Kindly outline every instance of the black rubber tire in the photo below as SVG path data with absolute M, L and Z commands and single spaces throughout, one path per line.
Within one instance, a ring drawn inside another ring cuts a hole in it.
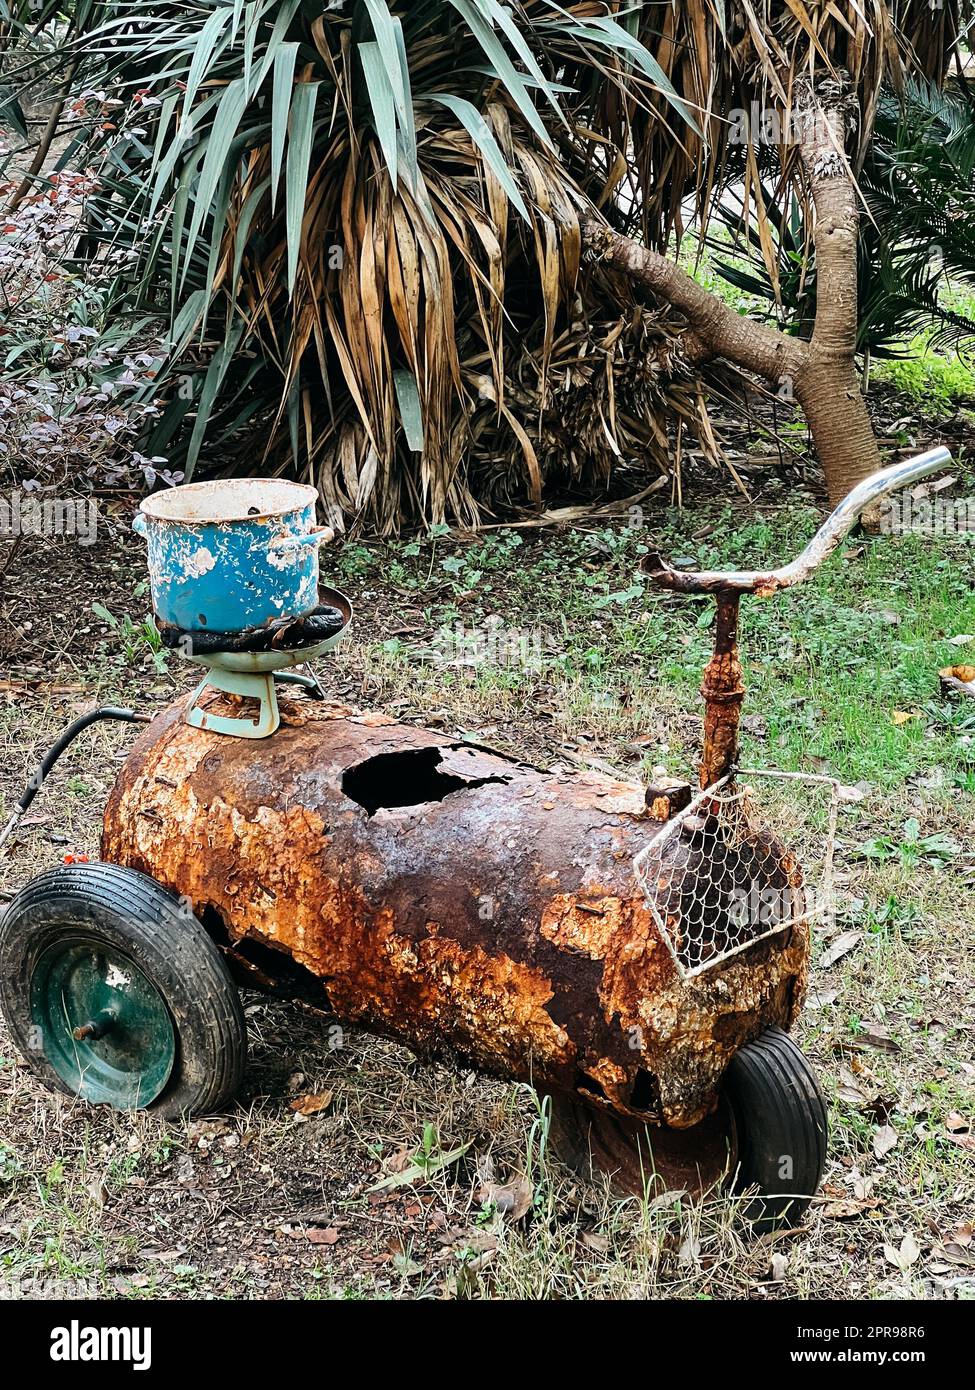
M 175 1027 L 176 1057 L 165 1090 L 145 1109 L 164 1118 L 218 1111 L 232 1099 L 241 1082 L 246 1060 L 246 1030 L 238 992 L 216 945 L 185 905 L 150 877 L 132 869 L 100 862 L 49 869 L 20 890 L 0 919 L 0 1009 L 16 1043 L 35 1075 L 51 1089 L 73 1094 L 41 1052 L 29 1045 L 33 1026 L 29 1003 L 31 978 L 42 953 L 65 935 L 79 930 L 128 955 L 162 995 Z
M 828 1128 L 826 1108 L 816 1077 L 803 1053 L 784 1031 L 772 1028 L 738 1051 L 726 1071 L 722 1089 L 732 1107 L 737 1128 L 739 1161 L 733 1189 L 740 1192 L 757 1187 L 759 1195 L 745 1205 L 745 1215 L 759 1234 L 799 1222 L 819 1187 L 825 1166 Z

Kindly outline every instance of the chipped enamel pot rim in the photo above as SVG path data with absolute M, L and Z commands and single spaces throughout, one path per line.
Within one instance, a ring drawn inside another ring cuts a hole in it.
M 316 490 L 308 485 L 273 479 L 221 481 L 184 485 L 143 500 L 133 527 L 146 538 L 153 606 L 159 621 L 186 631 L 235 632 L 264 625 L 275 619 L 298 617 L 313 611 L 319 600 L 318 543 L 324 528 L 315 528 Z
M 153 494 L 140 502 L 140 511 L 155 520 L 183 525 L 203 525 L 276 518 L 314 504 L 317 498 L 317 490 L 309 485 L 278 479 L 246 479 L 242 480 L 216 480 L 187 484 Z

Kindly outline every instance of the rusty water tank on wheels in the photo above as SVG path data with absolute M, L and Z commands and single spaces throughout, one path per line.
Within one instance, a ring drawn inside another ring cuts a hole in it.
M 632 1189 L 659 1177 L 669 1185 L 706 1187 L 728 1173 L 759 1192 L 750 1213 L 760 1225 L 796 1217 L 813 1196 L 825 1162 L 826 1116 L 814 1074 L 787 1033 L 801 1005 L 810 951 L 801 870 L 756 814 L 737 769 L 737 727 L 743 692 L 737 649 L 738 599 L 744 591 L 766 596 L 803 579 L 833 550 L 865 505 L 943 464 L 944 450 L 868 478 L 833 514 L 798 560 L 778 571 L 710 574 L 673 571 L 654 556 L 646 564 L 652 578 L 669 589 L 717 596 L 715 651 L 704 677 L 705 733 L 699 792 L 672 782 L 646 788 L 595 773 L 568 774 L 537 769 L 485 748 L 309 697 L 282 700 L 280 728 L 263 740 L 236 738 L 187 723 L 181 701 L 155 719 L 135 745 L 108 800 L 100 863 L 48 871 L 21 891 L 0 923 L 0 1002 L 14 1037 L 43 1080 L 86 1099 L 174 1114 L 228 1104 L 244 1066 L 243 1026 L 229 963 L 259 978 L 255 947 L 295 961 L 335 1015 L 400 1039 L 419 1053 L 446 1052 L 495 1075 L 526 1080 L 552 1096 L 552 1130 L 577 1165 L 606 1168 Z M 756 884 L 778 904 L 770 921 L 739 912 Z M 233 702 L 216 689 L 207 698 L 217 714 Z

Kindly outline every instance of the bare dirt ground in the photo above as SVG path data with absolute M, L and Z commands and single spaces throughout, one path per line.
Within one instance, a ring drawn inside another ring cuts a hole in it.
M 251 1055 L 243 1093 L 227 1114 L 177 1125 L 80 1106 L 41 1088 L 0 1031 L 0 1288 L 10 1296 L 283 1297 L 502 1297 L 969 1298 L 975 1296 L 975 1134 L 975 977 L 970 898 L 974 845 L 971 791 L 922 784 L 929 770 L 920 733 L 915 768 L 872 798 L 846 840 L 851 844 L 900 829 L 909 815 L 955 839 L 952 863 L 897 853 L 869 863 L 851 858 L 840 866 L 872 913 L 849 948 L 828 962 L 842 929 L 817 942 L 818 967 L 799 1033 L 820 1073 L 831 1109 L 831 1150 L 825 1185 L 802 1229 L 750 1244 L 733 1202 L 717 1193 L 704 1202 L 614 1200 L 602 1187 L 582 1184 L 546 1149 L 538 1104 L 531 1092 L 430 1062 L 354 1028 L 333 1035 L 321 1020 L 285 1003 L 246 995 Z M 37 756 L 69 719 L 98 699 L 158 707 L 192 684 L 187 668 L 164 663 L 138 628 L 147 610 L 141 547 L 126 534 L 133 501 L 106 502 L 98 543 L 89 550 L 56 540 L 25 544 L 6 568 L 0 613 L 0 813 L 5 818 Z M 635 775 L 633 728 L 692 754 L 700 723 L 690 686 L 661 679 L 611 722 L 571 679 L 524 692 L 478 686 L 458 691 L 404 673 L 388 643 L 421 640 L 437 620 L 421 581 L 413 593 L 373 574 L 344 583 L 357 602 L 357 634 L 324 676 L 330 695 L 362 705 L 390 704 L 401 716 L 456 731 L 485 730 L 492 741 L 543 762 L 585 755 L 617 760 Z M 33 874 L 69 853 L 97 854 L 101 807 L 132 734 L 109 725 L 91 731 L 69 751 L 0 861 L 0 888 L 8 897 Z M 407 1185 L 371 1190 L 419 1156 L 426 1175 Z M 94 600 L 116 617 L 112 626 L 91 612 Z

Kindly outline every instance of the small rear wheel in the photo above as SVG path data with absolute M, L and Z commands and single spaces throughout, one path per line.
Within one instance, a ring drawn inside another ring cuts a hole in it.
M 820 1183 L 825 1166 L 828 1129 L 826 1107 L 815 1075 L 805 1056 L 789 1036 L 779 1028 L 770 1028 L 737 1052 L 726 1072 L 722 1089 L 735 1115 L 739 1158 L 734 1187 L 738 1192 L 758 1188 L 758 1195 L 746 1205 L 745 1215 L 759 1233 L 796 1223 L 806 1211 Z
M 827 1121 L 825 1105 L 813 1071 L 797 1045 L 781 1030 L 773 1027 L 739 1050 L 724 1073 L 717 1110 L 700 1124 L 685 1130 L 646 1126 L 634 1118 L 593 1107 L 572 1096 L 552 1093 L 552 1141 L 566 1165 L 588 1180 L 601 1173 L 608 1176 L 618 1193 L 640 1196 L 649 1191 L 681 1188 L 698 1197 L 725 1183 L 737 1193 L 755 1193 L 744 1203 L 744 1214 L 756 1236 L 799 1221 L 820 1184 L 826 1159 Z
M 246 1056 L 246 1033 L 238 993 L 217 947 L 191 912 L 171 893 L 143 873 L 109 864 L 95 863 L 50 869 L 31 882 L 14 898 L 0 921 L 0 1009 L 17 1044 L 36 1076 L 52 1089 L 119 1109 L 147 1109 L 163 1117 L 218 1110 L 229 1102 L 241 1082 Z

